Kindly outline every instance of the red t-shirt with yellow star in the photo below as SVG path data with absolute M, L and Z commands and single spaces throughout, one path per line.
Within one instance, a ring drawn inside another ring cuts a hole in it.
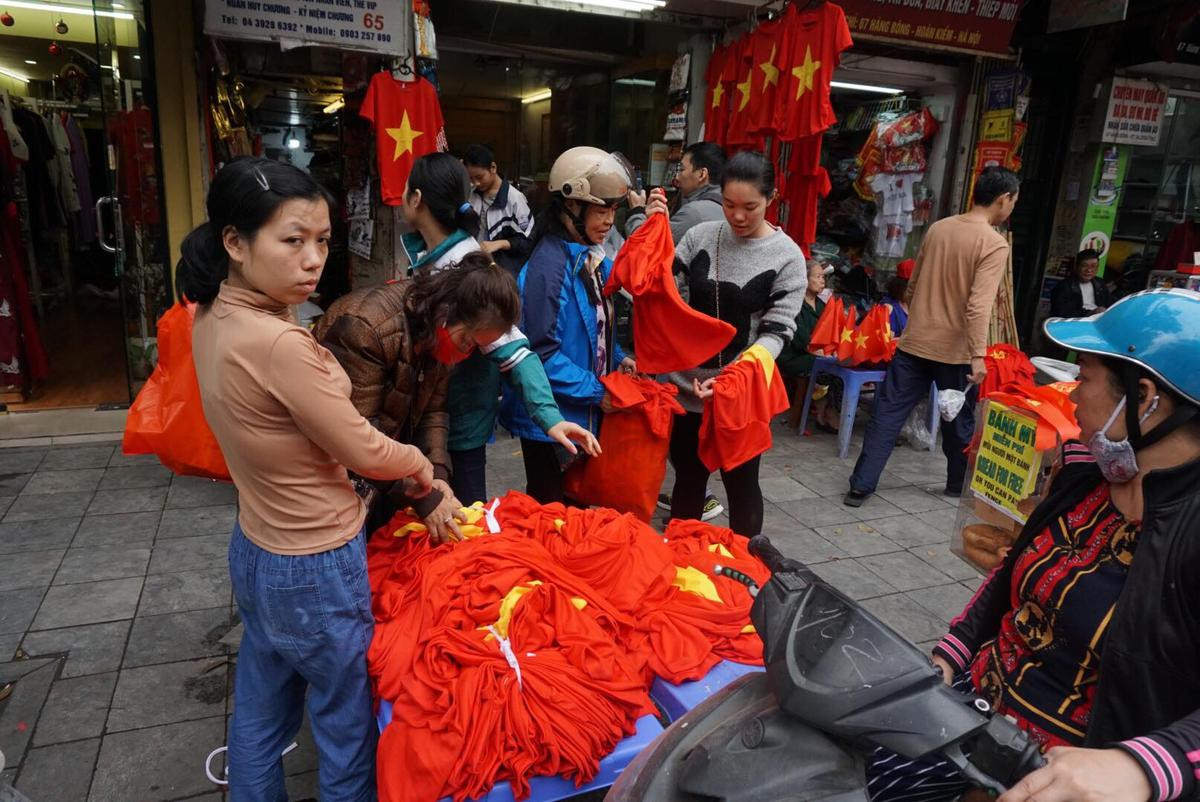
M 788 6 L 782 15 L 773 20 L 762 23 L 748 37 L 752 76 L 751 89 L 751 99 L 746 111 L 749 116 L 747 127 L 748 133 L 767 134 L 775 131 L 777 99 L 785 82 L 786 73 L 783 68 L 783 47 L 788 44 L 787 31 L 795 24 L 798 13 L 794 4 Z
M 834 70 L 840 62 L 840 53 L 852 45 L 851 35 L 842 8 L 834 3 L 823 3 L 819 7 L 796 14 L 786 26 L 783 38 L 775 127 L 779 137 L 788 141 L 822 132 L 836 121 L 830 98 L 830 84 Z
M 400 205 L 403 201 L 405 185 L 414 161 L 422 155 L 447 149 L 444 124 L 436 89 L 421 76 L 411 82 L 396 81 L 389 72 L 377 72 L 371 80 L 359 114 L 374 124 L 383 203 L 390 205 Z

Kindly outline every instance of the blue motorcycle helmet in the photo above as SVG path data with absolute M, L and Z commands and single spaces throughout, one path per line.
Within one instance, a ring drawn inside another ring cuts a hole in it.
M 1128 435 L 1134 446 L 1141 447 L 1151 444 L 1141 434 L 1135 411 L 1138 405 L 1137 384 L 1143 370 L 1182 398 L 1187 403 L 1175 412 L 1181 419 L 1160 424 L 1151 435 L 1155 441 L 1191 418 L 1200 406 L 1200 293 L 1182 289 L 1161 289 L 1139 292 L 1122 298 L 1106 310 L 1086 318 L 1076 319 L 1052 318 L 1045 321 L 1044 330 L 1049 339 L 1065 348 L 1114 360 L 1127 366 L 1120 374 L 1126 389 L 1126 418 Z

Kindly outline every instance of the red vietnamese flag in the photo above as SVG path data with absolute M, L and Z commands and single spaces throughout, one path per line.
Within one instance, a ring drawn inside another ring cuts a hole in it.
M 827 302 L 812 331 L 808 342 L 807 349 L 810 353 L 821 355 L 830 355 L 836 352 L 845 318 L 843 302 L 840 297 L 835 295 Z
M 389 72 L 378 72 L 372 77 L 359 114 L 374 124 L 382 198 L 385 204 L 396 206 L 402 203 L 407 179 L 414 161 L 422 155 L 448 149 L 442 115 L 436 89 L 421 76 L 410 82 L 396 81 Z
M 834 70 L 840 62 L 840 53 L 852 45 L 852 39 L 841 7 L 828 1 L 813 9 L 796 13 L 794 22 L 788 25 L 786 41 L 782 44 L 780 86 L 774 127 L 780 137 L 788 141 L 822 132 L 836 121 L 830 100 L 830 84 Z
M 724 45 L 718 45 L 712 54 L 705 75 L 707 89 L 703 140 L 719 144 L 724 143 L 729 120 L 730 102 L 729 92 L 724 80 L 724 73 L 728 61 L 732 54 L 732 48 Z
M 854 306 L 850 305 L 846 309 L 846 316 L 841 329 L 837 347 L 837 357 L 840 363 L 847 363 L 853 358 L 855 346 L 854 336 L 857 328 L 856 324 L 857 316 Z
M 776 120 L 776 102 L 783 77 L 781 70 L 783 59 L 783 47 L 790 38 L 787 32 L 788 27 L 796 22 L 798 13 L 795 4 L 787 5 L 782 15 L 775 19 L 761 24 L 748 36 L 752 74 L 751 99 L 748 107 L 749 117 L 747 127 L 748 133 L 764 135 L 774 133 Z

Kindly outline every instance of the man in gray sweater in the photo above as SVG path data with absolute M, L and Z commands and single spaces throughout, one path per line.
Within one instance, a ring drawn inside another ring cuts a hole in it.
M 679 243 L 688 230 L 699 223 L 723 219 L 721 180 L 726 160 L 725 154 L 721 146 L 708 142 L 699 142 L 689 145 L 683 152 L 680 171 L 674 182 L 681 194 L 680 207 L 671 217 L 670 226 L 675 244 Z M 630 236 L 646 221 L 645 206 L 648 197 L 645 192 L 631 190 L 628 199 L 630 208 L 626 221 L 626 236 Z

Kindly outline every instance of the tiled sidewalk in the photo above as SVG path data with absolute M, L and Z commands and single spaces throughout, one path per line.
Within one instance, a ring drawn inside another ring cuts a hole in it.
M 2 777 L 35 802 L 118 802 L 223 798 L 202 770 L 205 756 L 225 741 L 232 683 L 231 656 L 220 640 L 236 620 L 226 566 L 226 550 L 237 498 L 231 487 L 195 478 L 174 478 L 152 459 L 123 457 L 115 444 L 0 450 L 0 677 L 17 681 L 12 698 L 0 703 L 0 746 L 9 764 Z M 919 644 L 938 638 L 979 581 L 946 547 L 957 508 L 940 494 L 944 457 L 898 447 L 878 496 L 856 511 L 840 504 L 852 462 L 838 460 L 832 436 L 802 438 L 780 428 L 773 451 L 764 458 L 763 481 L 767 502 L 765 530 L 786 554 L 811 563 L 817 571 Z M 489 489 L 494 493 L 524 485 L 518 442 L 503 436 L 489 451 Z M 297 750 L 285 758 L 292 800 L 317 797 L 315 750 L 304 732 Z

